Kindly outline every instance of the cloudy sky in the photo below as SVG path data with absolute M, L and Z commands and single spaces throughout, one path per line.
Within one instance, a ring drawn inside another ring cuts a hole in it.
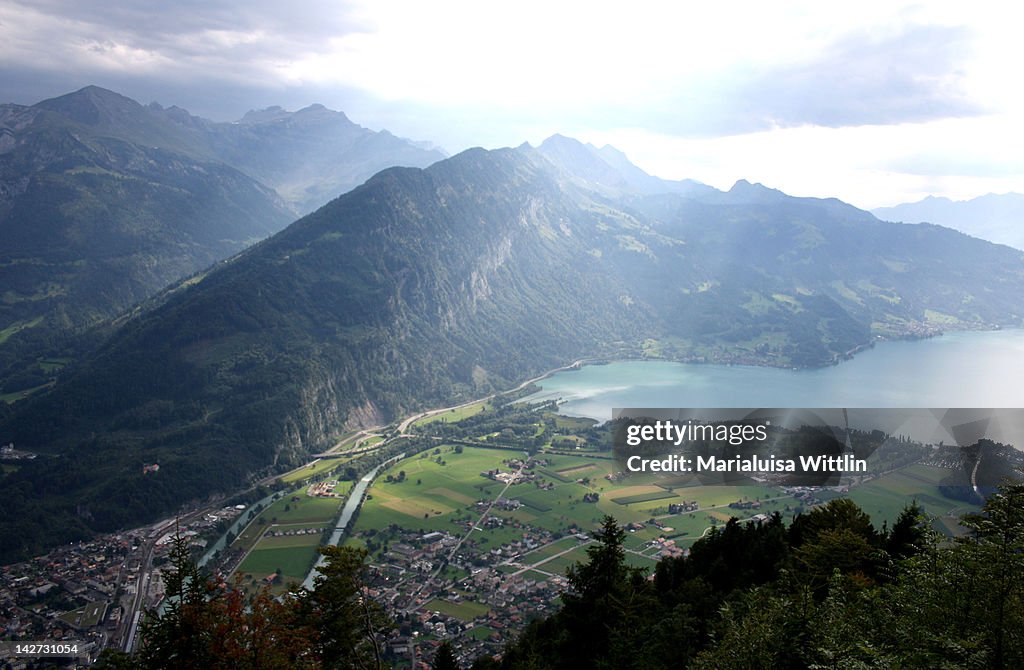
M 1017 13 L 1009 3 L 791 2 L 601 2 L 334 0 L 180 0 L 164 3 L 139 0 L 0 0 L 0 101 L 28 104 L 91 84 L 105 86 L 143 102 L 173 103 L 215 120 L 235 120 L 250 109 L 278 105 L 294 110 L 315 102 L 343 111 L 361 125 L 439 144 L 452 153 L 473 146 L 493 147 L 534 143 L 557 131 L 598 145 L 613 144 L 649 172 L 668 178 L 694 178 L 724 189 L 741 177 L 799 195 L 841 198 L 862 207 L 890 205 L 934 194 L 961 200 L 990 192 L 1024 191 L 1024 89 L 1018 69 L 1024 54 Z

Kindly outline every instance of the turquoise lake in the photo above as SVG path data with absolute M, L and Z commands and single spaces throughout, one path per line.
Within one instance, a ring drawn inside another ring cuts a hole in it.
M 797 370 L 764 367 L 691 364 L 656 361 L 623 361 L 557 373 L 537 383 L 543 389 L 528 399 L 533 400 L 556 398 L 563 400 L 560 410 L 567 415 L 590 417 L 602 421 L 610 419 L 614 407 L 772 407 L 973 408 L 1024 407 L 1024 329 L 982 332 L 958 332 L 924 340 L 883 342 L 843 363 L 819 369 Z

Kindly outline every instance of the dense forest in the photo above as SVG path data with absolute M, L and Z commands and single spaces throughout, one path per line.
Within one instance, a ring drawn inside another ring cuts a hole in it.
M 915 503 L 908 506 L 891 528 L 875 528 L 867 514 L 848 499 L 837 499 L 795 518 L 788 528 L 777 515 L 762 523 L 731 521 L 696 542 L 688 556 L 660 561 L 652 576 L 627 564 L 623 547 L 625 532 L 612 517 L 605 517 L 585 562 L 570 568 L 561 611 L 533 621 L 499 658 L 481 657 L 472 661 L 473 670 L 684 668 L 704 669 L 801 668 L 1024 668 L 1024 484 L 1002 485 L 978 514 L 964 520 L 969 533 L 953 541 L 934 532 Z M 162 615 L 152 614 L 144 627 L 142 649 L 134 655 L 107 654 L 102 668 L 383 668 L 389 664 L 383 643 L 392 627 L 380 606 L 362 596 L 361 574 L 365 553 L 335 546 L 322 549 L 329 561 L 313 592 L 298 592 L 277 601 L 261 594 L 247 607 L 235 589 L 201 579 L 181 545 L 167 586 L 172 605 Z M 459 668 L 457 651 L 447 642 L 436 653 L 433 668 Z

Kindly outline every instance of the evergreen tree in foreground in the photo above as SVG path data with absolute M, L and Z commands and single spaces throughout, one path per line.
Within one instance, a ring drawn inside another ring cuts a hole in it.
M 459 666 L 456 659 L 451 643 L 446 640 L 439 647 L 434 659 L 432 666 L 432 670 L 459 670 Z
M 954 541 L 934 531 L 916 503 L 908 506 L 890 529 L 876 530 L 867 515 L 851 501 L 839 498 L 797 517 L 788 529 L 777 514 L 764 523 L 731 521 L 695 542 L 688 557 L 661 560 L 651 581 L 627 564 L 623 530 L 607 517 L 588 551 L 589 561 L 569 569 L 570 592 L 563 596 L 564 608 L 552 616 L 532 622 L 499 661 L 502 670 L 560 670 L 574 668 L 630 668 L 719 670 L 845 668 L 993 668 L 1001 670 L 1024 667 L 1024 484 L 1006 484 L 988 500 L 980 514 L 962 519 L 970 534 Z M 497 662 L 487 658 L 478 660 L 479 668 L 493 668 Z
M 331 668 L 361 670 L 380 670 L 385 667 L 382 658 L 382 642 L 392 624 L 379 605 L 365 594 L 362 578 L 365 556 L 364 551 L 341 547 L 321 547 L 320 552 L 327 558 L 312 592 L 299 589 L 275 600 L 265 588 L 248 600 L 241 589 L 205 580 L 189 557 L 187 538 L 177 537 L 170 555 L 171 569 L 164 573 L 167 598 L 162 612 L 149 611 L 140 628 L 141 647 L 135 654 L 105 653 L 98 667 L 139 669 L 192 668 L 207 670 L 279 670 Z

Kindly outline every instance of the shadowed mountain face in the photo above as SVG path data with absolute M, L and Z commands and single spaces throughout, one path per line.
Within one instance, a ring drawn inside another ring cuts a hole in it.
M 95 86 L 30 106 L 0 105 L 0 287 L 0 394 L 37 388 L 51 377 L 52 367 L 78 354 L 84 343 L 72 339 L 84 328 L 110 318 L 179 279 L 203 269 L 280 230 L 300 212 L 307 212 L 354 187 L 381 169 L 396 164 L 426 165 L 442 157 L 439 152 L 420 149 L 387 133 L 375 133 L 351 123 L 344 114 L 315 106 L 293 113 L 273 109 L 247 115 L 239 124 L 215 123 L 192 116 L 179 108 L 145 107 L 128 98 Z
M 633 356 L 652 343 L 671 356 L 800 366 L 825 364 L 881 334 L 912 334 L 934 327 L 936 320 L 965 327 L 1019 321 L 1024 279 L 1024 254 L 934 226 L 891 225 L 836 200 L 797 199 L 744 181 L 725 194 L 703 186 L 694 193 L 615 194 L 581 185 L 581 178 L 526 146 L 518 150 L 468 151 L 424 169 L 392 168 L 199 278 L 167 293 L 122 325 L 96 352 L 66 372 L 50 393 L 19 403 L 0 425 L 0 439 L 46 455 L 4 479 L 12 512 L 0 524 L 5 559 L 92 530 L 128 526 L 299 460 L 344 429 L 387 421 L 415 408 L 474 398 L 582 356 Z M 158 476 L 142 474 L 143 463 L 160 463 Z

